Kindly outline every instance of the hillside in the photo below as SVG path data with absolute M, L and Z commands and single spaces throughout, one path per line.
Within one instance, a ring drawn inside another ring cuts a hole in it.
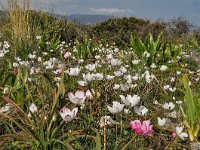
M 104 15 L 96 15 L 80 14 L 72 14 L 74 15 L 70 15 L 67 17 L 70 21 L 82 24 L 94 24 L 102 22 L 107 20 L 111 18 L 115 18 L 114 16 Z

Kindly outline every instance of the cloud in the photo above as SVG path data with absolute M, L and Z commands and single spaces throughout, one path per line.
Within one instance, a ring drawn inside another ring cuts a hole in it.
M 94 13 L 101 14 L 110 14 L 108 15 L 118 14 L 133 13 L 133 11 L 129 9 L 125 9 L 111 8 L 90 8 L 90 11 Z
M 64 2 L 65 3 L 73 1 L 74 0 L 46 0 L 40 1 L 42 0 L 34 0 L 36 1 L 49 4 L 55 4 Z

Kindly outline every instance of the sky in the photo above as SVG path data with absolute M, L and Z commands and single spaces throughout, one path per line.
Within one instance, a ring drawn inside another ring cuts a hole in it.
M 124 16 L 131 17 L 129 16 L 141 17 L 146 19 L 155 20 L 160 19 L 164 20 L 168 20 L 173 18 L 182 17 L 192 23 L 192 24 L 200 26 L 200 0 L 32 0 L 32 6 L 36 9 L 44 10 L 48 11 L 52 11 L 55 13 L 63 15 L 80 14 L 101 14 L 105 15 Z M 2 0 L 5 1 L 7 0 Z

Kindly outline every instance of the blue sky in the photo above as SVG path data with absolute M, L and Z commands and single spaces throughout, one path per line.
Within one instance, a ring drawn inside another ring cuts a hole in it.
M 200 26 L 200 0 L 32 0 L 32 4 L 35 8 L 49 10 L 51 9 L 48 9 L 53 7 L 54 14 L 55 13 L 67 15 L 76 14 L 100 14 L 120 16 L 130 16 L 143 17 L 149 19 L 155 20 L 158 19 L 162 19 L 166 20 L 171 19 L 174 17 L 183 17 L 192 23 L 196 25 Z

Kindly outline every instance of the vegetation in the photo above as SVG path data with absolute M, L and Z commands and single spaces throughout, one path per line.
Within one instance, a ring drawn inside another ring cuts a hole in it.
M 116 149 L 191 149 L 190 144 L 200 141 L 200 115 L 199 84 L 200 80 L 198 31 L 191 32 L 191 25 L 179 18 L 168 23 L 160 22 L 151 22 L 147 20 L 133 18 L 112 19 L 94 26 L 73 24 L 65 20 L 60 20 L 43 12 L 29 11 L 29 1 L 24 1 L 25 5 L 22 9 L 17 1 L 10 1 L 10 11 L 8 17 L 1 20 L 0 57 L 1 61 L 0 68 L 0 149 Z

